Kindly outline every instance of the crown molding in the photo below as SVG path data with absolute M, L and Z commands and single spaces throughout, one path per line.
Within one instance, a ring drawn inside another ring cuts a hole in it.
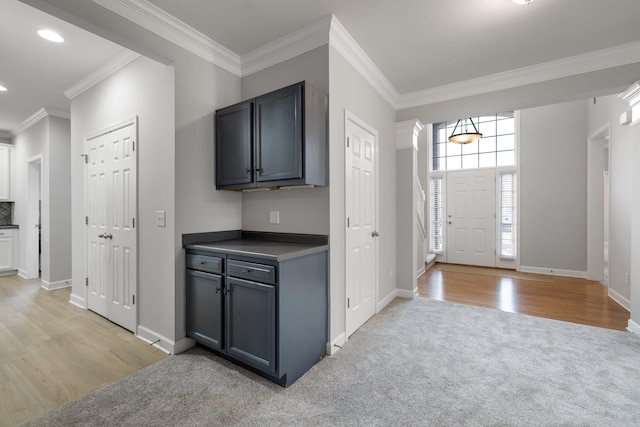
M 14 134 L 12 132 L 4 130 L 0 130 L 0 138 L 8 139 L 12 139 L 14 136 Z
M 167 40 L 187 50 L 221 68 L 239 77 L 241 76 L 241 67 L 240 56 L 171 15 L 162 9 L 145 0 L 92 0 L 92 1 Z
M 96 70 L 85 77 L 63 92 L 66 97 L 71 100 L 118 71 L 139 57 L 141 54 L 125 49 Z
M 15 129 L 10 132 L 15 136 L 23 132 L 44 118 L 49 116 L 62 118 L 65 119 L 70 119 L 70 113 L 65 111 L 48 108 L 42 108 L 28 118 L 21 124 Z
M 548 62 L 499 73 L 487 76 L 401 95 L 398 104 L 399 109 L 415 107 L 425 105 L 522 86 L 620 66 L 640 62 L 640 42 L 631 43 Z
M 241 73 L 242 77 L 252 74 L 312 50 L 329 43 L 329 34 L 331 23 L 331 17 L 326 17 L 308 26 L 284 36 L 253 51 L 241 56 Z
M 329 41 L 330 45 L 335 48 L 378 93 L 395 109 L 397 109 L 399 94 L 393 86 L 364 51 L 357 43 L 337 19 L 335 16 L 331 16 L 331 23 Z

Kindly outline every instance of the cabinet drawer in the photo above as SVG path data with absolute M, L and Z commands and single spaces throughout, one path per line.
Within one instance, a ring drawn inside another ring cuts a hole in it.
M 0 238 L 13 238 L 14 236 L 14 229 L 0 229 Z
M 242 278 L 253 281 L 271 284 L 276 284 L 276 267 L 274 266 L 255 263 L 229 259 L 227 261 L 227 275 L 235 277 Z
M 222 273 L 222 258 L 213 256 L 200 255 L 192 254 L 187 254 L 186 265 L 188 269 L 200 270 L 212 273 Z

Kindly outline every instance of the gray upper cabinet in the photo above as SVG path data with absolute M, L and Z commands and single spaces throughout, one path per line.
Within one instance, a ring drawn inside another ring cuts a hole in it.
M 305 82 L 301 82 L 267 94 L 216 111 L 215 123 L 216 129 L 216 189 L 239 190 L 261 187 L 274 187 L 307 185 L 324 186 L 328 185 L 328 134 L 327 128 L 328 96 Z

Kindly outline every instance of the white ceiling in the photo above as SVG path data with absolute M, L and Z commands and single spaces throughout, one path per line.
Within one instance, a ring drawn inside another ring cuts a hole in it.
M 29 118 L 43 108 L 60 113 L 68 113 L 70 104 L 63 92 L 100 67 L 124 49 L 120 46 L 87 32 L 42 12 L 16 0 L 0 0 L 0 85 L 5 86 L 9 91 L 0 92 L 0 131 L 13 131 Z M 63 44 L 51 43 L 39 37 L 35 32 L 42 28 L 55 29 L 66 39 Z
M 240 56 L 255 50 L 268 43 L 333 14 L 372 60 L 400 95 L 408 94 L 519 69 L 640 41 L 640 0 L 537 0 L 526 6 L 516 5 L 510 0 L 184 0 L 148 0 L 153 4 Z M 118 46 L 38 11 L 16 0 L 0 0 L 0 50 L 3 59 L 0 65 L 0 84 L 8 86 L 10 91 L 0 95 L 0 129 L 12 129 L 42 107 L 68 110 L 68 99 L 61 93 L 120 51 Z M 35 36 L 35 30 L 46 25 L 59 29 L 69 41 L 61 46 L 53 46 Z M 124 3 L 145 3 L 144 0 L 120 0 Z
M 516 5 L 510 0 L 227 0 L 193 0 L 177 2 L 173 0 L 150 0 L 150 2 L 238 54 L 243 55 L 269 42 L 333 14 L 368 55 L 400 94 L 405 94 L 547 62 L 640 40 L 640 0 L 536 0 L 528 5 Z

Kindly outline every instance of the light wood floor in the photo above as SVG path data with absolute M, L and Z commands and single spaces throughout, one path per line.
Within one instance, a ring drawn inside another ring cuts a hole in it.
M 83 396 L 96 389 L 111 383 L 166 357 L 165 353 L 139 340 L 131 333 L 90 311 L 81 309 L 69 303 L 70 288 L 48 291 L 40 288 L 40 281 L 22 279 L 17 276 L 0 277 L 0 426 L 14 426 L 45 413 L 63 404 Z
M 486 269 L 476 267 L 454 266 L 447 264 L 436 264 L 418 279 L 418 291 L 420 296 L 443 301 L 494 308 L 504 311 L 524 314 L 618 330 L 626 330 L 630 316 L 628 311 L 607 296 L 607 288 L 600 283 L 581 279 L 554 276 L 519 273 L 510 270 Z

